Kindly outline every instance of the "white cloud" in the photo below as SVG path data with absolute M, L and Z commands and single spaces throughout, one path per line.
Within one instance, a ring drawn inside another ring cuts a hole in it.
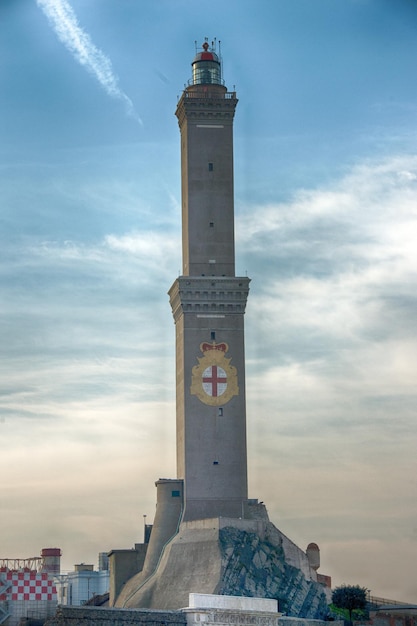
M 368 163 L 357 166 L 343 178 L 328 188 L 322 189 L 302 190 L 296 193 L 290 202 L 274 205 L 250 207 L 237 223 L 240 245 L 249 251 L 262 249 L 262 243 L 267 237 L 273 256 L 280 256 L 289 248 L 291 253 L 308 249 L 317 244 L 324 247 L 324 251 L 316 248 L 318 255 L 331 252 L 338 255 L 346 251 L 355 252 L 356 246 L 369 245 L 368 253 L 372 254 L 374 244 L 385 244 L 384 237 L 389 237 L 399 224 L 416 225 L 417 207 L 416 201 L 417 189 L 415 182 L 417 175 L 417 156 L 392 158 L 378 163 Z M 384 254 L 390 253 L 389 248 Z
M 284 341 L 288 332 L 292 342 L 302 331 L 304 343 L 309 337 L 317 345 L 342 348 L 345 341 L 361 342 L 401 335 L 415 316 L 417 273 L 417 188 L 413 179 L 397 175 L 403 171 L 417 171 L 417 158 L 405 158 L 360 166 L 330 189 L 304 191 L 287 204 L 257 208 L 240 222 L 238 244 L 245 256 L 245 265 L 253 270 L 252 290 L 256 295 L 256 308 L 249 299 L 248 317 L 261 315 L 267 334 L 275 325 L 279 341 Z
M 409 497 L 415 490 L 415 419 L 417 367 L 417 257 L 416 252 L 417 218 L 416 157 L 405 157 L 361 165 L 328 188 L 302 191 L 286 204 L 255 208 L 239 223 L 238 249 L 244 248 L 245 264 L 253 278 L 246 319 L 247 379 L 251 495 L 266 501 L 273 520 L 298 543 L 316 541 L 324 548 L 323 570 L 334 575 L 334 583 L 349 582 L 368 584 L 381 561 L 368 542 L 376 537 L 392 559 L 403 532 L 410 535 L 416 514 L 415 501 Z M 348 540 L 355 542 L 373 562 L 366 576 L 358 580 L 357 564 L 362 562 L 358 547 L 355 564 L 340 563 Z M 394 588 L 395 575 L 388 572 L 377 594 L 384 594 L 384 586 Z M 338 564 L 331 553 L 338 532 L 347 540 L 337 549 Z M 416 555 L 416 543 L 410 540 L 407 568 Z M 411 598 L 411 586 L 398 591 L 398 598 Z M 347 572 L 352 580 L 340 580 L 339 571 Z
M 108 235 L 105 239 L 105 243 L 109 249 L 114 251 L 123 252 L 141 259 L 142 261 L 149 262 L 158 266 L 161 262 L 168 265 L 172 272 L 172 260 L 178 256 L 178 241 L 165 233 L 146 232 L 144 233 L 130 233 L 122 236 Z
M 88 277 L 98 277 L 97 287 L 107 280 L 122 281 L 126 284 L 139 283 L 150 285 L 156 281 L 166 281 L 167 290 L 180 270 L 179 240 L 169 232 L 169 227 L 167 231 L 156 232 L 149 229 L 138 232 L 131 232 L 121 235 L 107 234 L 102 241 L 85 244 L 72 240 L 45 240 L 25 251 L 27 264 L 41 268 L 53 264 L 55 272 L 63 271 L 68 278 L 68 271 L 73 282 L 77 274 L 82 285 Z
M 68 0 L 37 0 L 37 4 L 44 12 L 50 24 L 61 41 L 81 65 L 85 66 L 88 71 L 95 76 L 98 81 L 106 91 L 109 96 L 120 100 L 125 104 L 126 112 L 138 122 L 142 123 L 135 111 L 132 101 L 120 88 L 110 60 L 100 49 L 95 46 L 90 37 L 80 26 L 74 11 Z

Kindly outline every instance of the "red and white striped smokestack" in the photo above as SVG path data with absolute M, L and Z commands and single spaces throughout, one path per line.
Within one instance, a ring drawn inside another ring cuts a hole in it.
M 58 548 L 44 548 L 41 552 L 42 562 L 41 571 L 49 574 L 54 575 L 60 574 L 60 564 L 61 550 Z

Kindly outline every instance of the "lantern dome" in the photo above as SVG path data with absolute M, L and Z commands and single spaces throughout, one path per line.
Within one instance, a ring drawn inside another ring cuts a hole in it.
M 209 45 L 206 40 L 202 46 L 203 50 L 202 52 L 197 53 L 192 63 L 192 85 L 207 84 L 213 84 L 222 85 L 221 70 L 221 63 L 218 56 L 214 50 L 209 48 Z

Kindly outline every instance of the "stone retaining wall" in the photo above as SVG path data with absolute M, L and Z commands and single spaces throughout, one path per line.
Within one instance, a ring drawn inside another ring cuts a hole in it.
M 146 626 L 186 626 L 186 616 L 180 612 L 176 611 L 163 611 L 140 609 L 118 609 L 99 607 L 85 607 L 59 606 L 55 616 L 47 620 L 44 626 L 137 626 L 141 625 Z
M 45 626 L 187 626 L 187 614 L 181 611 L 162 611 L 142 609 L 118 609 L 98 607 L 83 607 L 59 606 L 55 616 L 45 621 Z M 278 616 L 278 626 L 329 626 L 329 622 L 324 621 Z M 343 622 L 333 622 L 333 626 L 343 626 Z M 252 624 L 256 624 L 256 612 L 254 612 Z

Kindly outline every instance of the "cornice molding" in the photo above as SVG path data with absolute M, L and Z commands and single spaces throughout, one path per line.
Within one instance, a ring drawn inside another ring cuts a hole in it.
M 250 279 L 246 277 L 188 277 L 184 276 L 178 278 L 172 286 L 169 292 L 171 308 L 175 321 L 185 314 L 197 314 L 229 315 L 244 314 L 248 296 Z

